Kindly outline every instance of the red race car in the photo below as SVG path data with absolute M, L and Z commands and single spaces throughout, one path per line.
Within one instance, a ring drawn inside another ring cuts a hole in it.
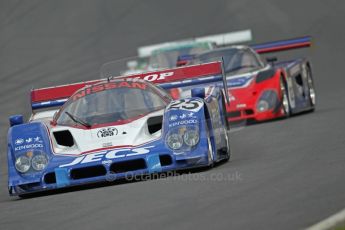
M 311 64 L 306 58 L 300 58 L 293 60 L 278 62 L 276 57 L 265 59 L 258 54 L 311 46 L 311 37 L 298 38 L 250 46 L 233 46 L 217 49 L 203 53 L 193 57 L 192 63 L 200 63 L 213 61 L 223 59 L 224 71 L 227 77 L 230 103 L 227 107 L 228 119 L 233 122 L 246 120 L 249 121 L 263 121 L 287 116 L 305 111 L 313 111 L 315 107 L 315 101 L 316 95 L 314 87 Z

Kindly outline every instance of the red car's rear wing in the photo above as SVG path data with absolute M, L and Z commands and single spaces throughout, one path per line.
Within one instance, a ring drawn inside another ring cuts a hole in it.
M 304 37 L 296 38 L 271 42 L 270 42 L 259 44 L 249 46 L 254 49 L 256 52 L 261 54 L 265 53 L 269 53 L 283 51 L 287 50 L 300 48 L 309 47 L 312 45 L 312 37 L 310 36 L 306 36 Z
M 168 89 L 207 83 L 218 82 L 223 80 L 222 67 L 222 62 L 213 62 L 199 65 L 188 66 L 165 70 L 127 76 L 113 77 L 116 78 L 126 78 L 143 79 L 158 84 L 163 88 Z M 31 92 L 31 106 L 33 110 L 58 106 L 63 105 L 66 100 L 78 90 L 88 85 L 95 84 L 102 81 L 106 81 L 108 79 L 100 79 L 91 81 L 77 83 L 53 87 L 37 89 L 33 89 Z

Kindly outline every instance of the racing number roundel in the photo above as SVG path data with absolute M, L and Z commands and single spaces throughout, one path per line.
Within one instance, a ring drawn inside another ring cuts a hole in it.
M 200 100 L 196 99 L 183 99 L 181 100 L 172 102 L 169 106 L 168 109 L 178 109 L 191 111 L 195 112 L 199 111 L 203 104 L 204 103 Z

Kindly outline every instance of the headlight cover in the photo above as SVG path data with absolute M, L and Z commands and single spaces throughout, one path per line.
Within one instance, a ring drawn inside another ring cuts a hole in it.
M 29 157 L 23 155 L 23 156 L 18 157 L 15 162 L 15 166 L 16 170 L 20 172 L 21 173 L 25 173 L 29 171 L 31 166 L 31 161 Z
M 174 150 L 177 150 L 181 148 L 183 144 L 183 141 L 181 135 L 178 133 L 171 133 L 173 134 L 169 134 L 166 140 L 167 143 L 170 148 Z
M 189 130 L 187 129 L 183 136 L 184 143 L 189 146 L 192 147 L 198 144 L 199 140 L 199 135 L 198 130 L 194 129 L 189 129 Z
M 260 100 L 258 104 L 257 103 L 257 108 L 259 112 L 264 112 L 268 110 L 269 108 L 269 104 L 268 102 L 264 100 Z
M 260 98 L 256 106 L 258 112 L 264 112 L 270 109 L 273 109 L 279 107 L 279 102 L 277 93 L 273 90 L 265 90 L 260 97 Z
M 42 153 L 42 154 L 35 155 L 32 159 L 31 161 L 31 165 L 34 170 L 39 171 L 44 170 L 46 167 L 48 163 L 48 159 L 46 155 Z
M 16 156 L 15 165 L 16 170 L 21 173 L 24 174 L 33 173 L 38 172 L 44 170 L 47 166 L 49 162 L 49 159 L 47 154 L 42 151 L 36 150 L 32 150 L 34 151 L 30 151 L 24 152 Z
M 197 145 L 199 142 L 200 137 L 199 135 L 199 131 L 198 127 L 192 126 L 180 126 L 170 131 L 166 137 L 166 143 L 170 149 L 171 149 L 175 151 L 181 151 L 188 150 L 193 147 Z

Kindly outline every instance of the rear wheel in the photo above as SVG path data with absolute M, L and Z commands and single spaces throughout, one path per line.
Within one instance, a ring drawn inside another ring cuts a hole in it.
M 316 100 L 316 94 L 314 86 L 314 82 L 313 81 L 311 72 L 309 67 L 307 67 L 307 72 L 306 70 L 307 78 L 307 79 L 309 98 L 311 109 L 312 110 L 316 109 L 315 108 Z
M 287 87 L 285 82 L 283 78 L 284 77 L 281 77 L 280 82 L 280 86 L 282 98 L 281 99 L 282 109 L 285 116 L 285 117 L 289 117 L 291 113 L 290 101 L 289 100 Z

